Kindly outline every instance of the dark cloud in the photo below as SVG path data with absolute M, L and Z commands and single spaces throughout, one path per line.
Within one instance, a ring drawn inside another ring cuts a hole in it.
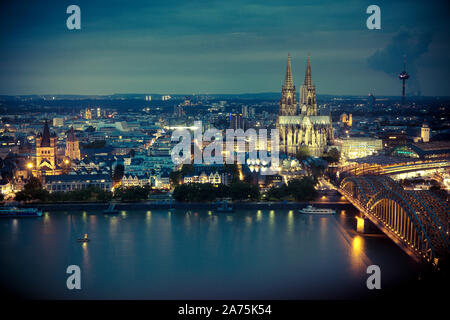
M 385 72 L 386 74 L 395 76 L 403 70 L 403 64 L 404 56 L 406 56 L 407 65 L 406 69 L 410 76 L 408 83 L 410 89 L 410 93 L 420 90 L 420 86 L 418 78 L 417 66 L 417 62 L 422 55 L 426 53 L 432 40 L 432 36 L 431 32 L 420 32 L 402 29 L 397 33 L 395 34 L 385 48 L 378 50 L 367 59 L 368 66 L 375 70 Z
M 224 93 L 278 91 L 282 83 L 287 53 L 291 53 L 295 82 L 302 81 L 307 53 L 311 54 L 314 80 L 320 93 L 339 94 L 366 94 L 372 92 L 382 95 L 398 95 L 396 74 L 402 70 L 402 54 L 406 52 L 412 85 L 419 73 L 422 80 L 422 94 L 447 95 L 450 87 L 442 71 L 450 67 L 448 56 L 450 48 L 446 1 L 435 0 L 432 5 L 421 0 L 377 0 L 382 16 L 382 29 L 375 31 L 366 29 L 366 8 L 372 1 L 350 0 L 188 0 L 77 0 L 82 16 L 82 30 L 75 32 L 66 29 L 66 8 L 71 2 L 56 0 L 41 1 L 22 0 L 18 1 L 2 1 L 0 7 L 0 94 L 54 93 L 107 94 L 115 92 L 157 92 L 170 93 L 217 92 Z M 401 25 L 423 33 L 403 31 L 387 45 L 392 34 L 398 30 Z M 371 67 L 383 72 L 373 72 L 366 62 L 367 57 L 385 46 L 369 59 Z M 432 30 L 434 40 L 426 53 L 431 37 L 423 30 Z

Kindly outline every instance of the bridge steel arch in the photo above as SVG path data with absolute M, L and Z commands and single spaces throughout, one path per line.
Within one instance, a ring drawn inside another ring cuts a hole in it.
M 449 224 L 450 218 L 450 206 L 429 191 L 405 191 L 398 183 L 386 176 L 353 176 L 343 179 L 339 189 L 346 196 L 350 198 L 351 202 L 356 204 L 359 209 L 386 234 L 409 253 L 413 254 L 416 258 L 437 264 L 440 259 L 448 257 L 450 252 Z

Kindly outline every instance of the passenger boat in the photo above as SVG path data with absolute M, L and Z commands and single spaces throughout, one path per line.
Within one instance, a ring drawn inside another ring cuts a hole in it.
M 108 208 L 102 212 L 105 214 L 118 214 L 119 212 L 119 211 L 115 209 L 115 205 L 114 203 L 110 203 Z
M 0 210 L 0 217 L 40 217 L 43 215 L 42 211 L 35 208 L 27 208 L 7 207 L 1 207 Z
M 298 210 L 298 212 L 304 214 L 323 215 L 331 215 L 335 214 L 335 210 L 327 208 L 322 209 L 320 208 L 316 208 L 311 205 L 306 206 L 308 207 Z

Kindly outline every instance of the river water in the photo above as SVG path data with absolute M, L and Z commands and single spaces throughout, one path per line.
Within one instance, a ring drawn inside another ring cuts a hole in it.
M 229 214 L 200 210 L 183 210 L 121 211 L 118 215 L 108 216 L 100 212 L 45 212 L 43 218 L 0 219 L 0 284 L 4 292 L 16 297 L 38 299 L 302 299 L 341 299 L 366 297 L 370 293 L 366 286 L 367 266 L 375 264 L 381 267 L 382 289 L 394 288 L 415 275 L 419 266 L 384 235 L 362 236 L 353 231 L 355 223 L 354 212 L 337 209 L 335 216 L 310 216 L 287 210 L 240 210 Z M 81 290 L 68 290 L 66 286 L 66 270 L 69 265 L 78 265 L 81 270 Z M 86 233 L 91 241 L 83 244 L 76 241 Z

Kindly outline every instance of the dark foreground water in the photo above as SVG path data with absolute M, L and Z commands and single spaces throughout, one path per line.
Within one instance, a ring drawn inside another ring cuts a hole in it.
M 361 236 L 352 231 L 354 220 L 352 213 L 339 210 L 336 216 L 323 217 L 302 215 L 294 211 L 244 210 L 229 214 L 218 214 L 208 211 L 193 211 L 178 210 L 171 213 L 165 210 L 127 211 L 115 216 L 107 216 L 99 212 L 47 212 L 43 218 L 0 219 L 0 282 L 4 293 L 24 298 L 143 299 L 323 299 L 361 298 L 368 295 L 366 267 L 371 264 L 379 264 L 382 274 L 382 289 L 394 288 L 415 275 L 418 266 L 392 242 L 383 236 Z M 66 285 L 66 267 L 74 264 L 81 267 L 81 290 L 67 290 Z M 85 244 L 76 242 L 86 232 L 92 241 Z

